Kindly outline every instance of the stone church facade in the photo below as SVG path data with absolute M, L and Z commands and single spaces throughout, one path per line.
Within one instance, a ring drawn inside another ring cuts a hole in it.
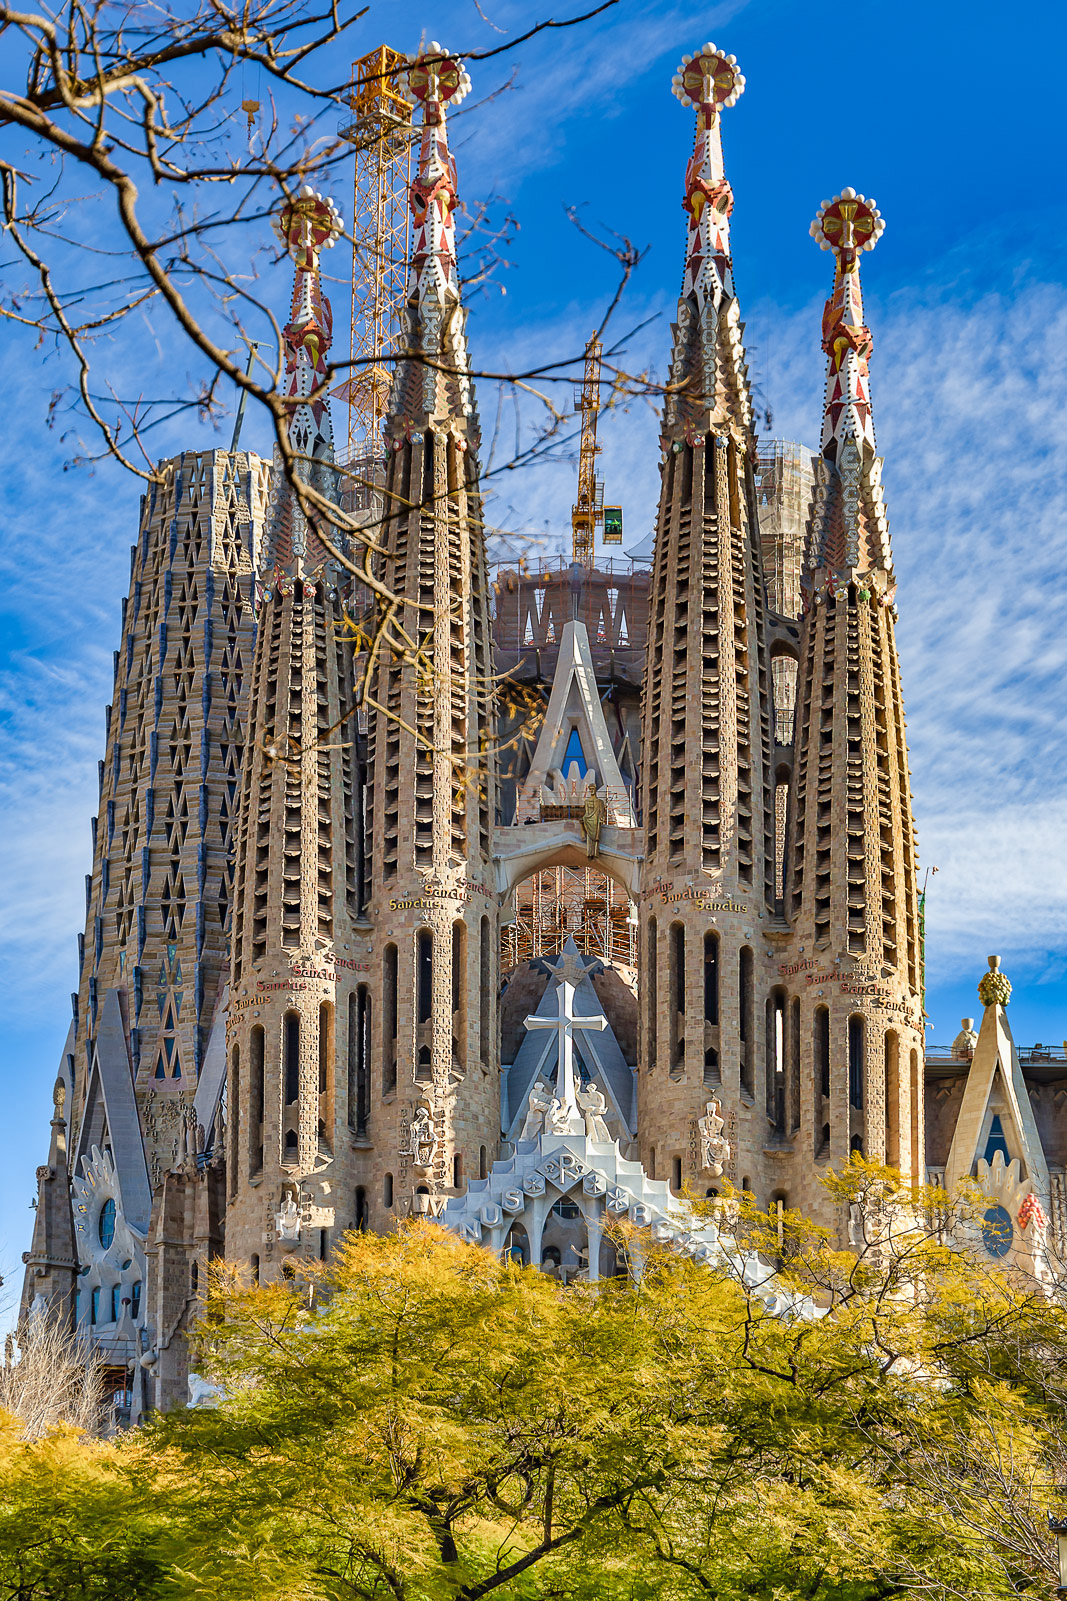
M 827 382 L 820 451 L 756 440 L 730 246 L 733 197 L 722 158 L 722 120 L 745 86 L 734 60 L 708 45 L 683 61 L 673 90 L 697 125 L 684 183 L 686 250 L 661 426 L 661 493 L 651 562 L 488 566 L 479 477 L 479 426 L 455 259 L 456 174 L 446 116 L 469 86 L 462 62 L 436 55 L 413 62 L 409 84 L 422 112 L 407 309 L 385 432 L 385 475 L 373 575 L 387 599 L 369 657 L 347 621 L 366 594 L 344 563 L 364 547 L 321 509 L 346 503 L 326 396 L 331 323 L 318 262 L 342 230 L 332 203 L 306 189 L 283 210 L 277 229 L 294 262 L 294 298 L 284 337 L 296 484 L 249 452 L 186 453 L 164 464 L 143 508 L 115 668 L 79 972 L 26 1274 L 23 1310 L 63 1308 L 106 1352 L 120 1420 L 186 1399 L 187 1341 L 213 1256 L 238 1260 L 262 1282 L 326 1256 L 343 1232 L 421 1215 L 566 1278 L 616 1271 L 605 1223 L 620 1215 L 700 1260 L 715 1260 L 719 1234 L 693 1226 L 681 1194 L 713 1194 L 724 1181 L 847 1232 L 819 1179 L 860 1151 L 920 1182 L 986 1174 L 1031 1256 L 1040 1229 L 1063 1229 L 1062 1059 L 1020 1061 L 1007 1030 L 1003 974 L 990 970 L 984 1019 L 943 1062 L 925 1058 L 917 859 L 895 629 L 895 577 L 874 432 L 859 262 L 884 229 L 876 206 L 848 188 L 821 207 L 811 231 L 834 265 L 822 330 Z

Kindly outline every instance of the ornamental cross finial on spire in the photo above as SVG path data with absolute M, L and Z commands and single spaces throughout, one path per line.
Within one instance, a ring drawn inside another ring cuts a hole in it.
M 729 227 L 734 195 L 724 173 L 720 111 L 737 103 L 746 84 L 733 55 L 725 55 L 711 42 L 684 59 L 673 79 L 672 91 L 681 103 L 697 111 L 695 146 L 687 168 L 683 205 L 688 221 L 686 257 L 671 376 L 672 386 L 685 386 L 685 396 L 669 395 L 665 420 L 667 433 L 694 441 L 706 431 L 699 418 L 710 411 L 713 423 L 731 421 L 746 432 L 751 429 L 752 415 L 733 277 Z
M 840 443 L 849 436 L 872 455 L 876 449 L 869 391 L 869 358 L 874 344 L 865 324 L 859 270 L 859 253 L 873 249 L 884 230 L 884 222 L 874 203 L 848 187 L 830 201 L 824 202 L 809 230 L 823 250 L 832 250 L 835 257 L 835 277 L 832 295 L 826 304 L 823 319 L 823 348 L 829 359 L 822 441 L 823 454 L 830 460 L 836 460 Z
M 729 219 L 733 205 L 732 191 L 724 173 L 721 139 L 720 109 L 734 105 L 744 91 L 745 79 L 737 70 L 735 57 L 722 55 L 710 42 L 694 55 L 685 57 L 672 82 L 672 91 L 683 105 L 692 105 L 698 112 L 694 152 L 687 169 L 684 208 L 688 214 L 689 224 L 683 295 L 693 294 L 701 301 L 711 296 L 717 303 L 724 295 L 733 295 L 732 263 L 730 254 Z
M 474 413 L 457 270 L 454 214 L 457 203 L 457 175 L 447 140 L 446 107 L 458 105 L 472 87 L 463 63 L 435 42 L 411 62 L 407 72 L 411 94 L 423 106 L 423 124 L 417 173 L 410 190 L 413 234 L 410 306 L 415 311 L 417 348 L 424 359 L 421 372 L 421 410 L 429 421 L 442 415 L 468 417 Z M 401 384 L 396 397 L 407 411 L 415 409 L 413 395 L 401 393 L 409 386 Z
M 816 503 L 809 564 L 813 569 L 826 568 L 839 575 L 858 569 L 889 574 L 891 590 L 892 562 L 871 404 L 869 362 L 874 342 L 865 323 L 859 269 L 859 253 L 872 250 L 884 231 L 884 221 L 873 201 L 848 188 L 822 205 L 809 231 L 824 250 L 832 251 L 835 259 L 834 287 L 823 313 L 822 344 L 828 358 L 821 454 L 830 466 Z

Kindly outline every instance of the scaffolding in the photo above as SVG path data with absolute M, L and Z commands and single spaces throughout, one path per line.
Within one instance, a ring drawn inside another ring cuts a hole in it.
M 755 472 L 763 568 L 771 607 L 782 616 L 796 618 L 800 613 L 800 583 L 806 534 L 816 479 L 814 453 L 805 446 L 790 441 L 770 440 L 759 444 Z
M 568 938 L 573 938 L 578 950 L 614 966 L 636 972 L 638 930 L 635 911 L 624 888 L 598 869 L 559 866 L 538 871 L 516 889 L 515 920 L 502 928 L 502 965 L 509 970 L 524 962 L 561 953 Z
M 406 296 L 410 216 L 408 200 L 414 130 L 412 120 L 413 104 L 399 90 L 399 75 L 408 63 L 403 54 L 382 45 L 353 64 L 352 123 L 340 130 L 340 136 L 355 147 L 352 241 L 351 337 L 349 377 L 333 394 L 348 404 L 348 438 L 344 461 L 372 495 L 382 471 L 382 426 L 388 403 L 391 380 L 388 357 L 395 350 L 400 312 Z
M 801 578 L 816 478 L 814 452 L 795 442 L 773 440 L 759 444 L 755 474 L 763 569 L 770 608 L 781 616 L 797 619 L 801 610 Z M 788 746 L 793 740 L 796 695 L 797 663 L 780 655 L 771 662 L 774 709 L 774 740 Z M 776 899 L 784 899 L 784 874 L 787 785 L 778 783 L 775 794 L 776 845 L 775 856 Z

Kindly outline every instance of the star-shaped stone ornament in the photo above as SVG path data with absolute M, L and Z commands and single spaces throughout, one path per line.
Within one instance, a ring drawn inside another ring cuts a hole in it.
M 573 952 L 563 952 L 557 963 L 552 966 L 552 971 L 555 978 L 560 981 L 569 983 L 576 987 L 587 977 L 587 969 L 580 957 Z

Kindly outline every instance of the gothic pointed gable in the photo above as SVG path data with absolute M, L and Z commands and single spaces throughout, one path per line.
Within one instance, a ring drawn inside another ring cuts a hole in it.
M 990 971 L 978 986 L 984 1013 L 957 1120 L 945 1173 L 945 1188 L 951 1193 L 967 1178 L 976 1177 L 981 1184 L 996 1168 L 1018 1161 L 1021 1175 L 1046 1211 L 1049 1206 L 1050 1180 L 1037 1126 L 1007 1018 L 1006 1008 L 1012 985 L 999 969 L 999 957 L 990 957 Z
M 614 753 L 597 688 L 587 628 L 583 622 L 571 620 L 564 626 L 548 705 L 531 764 L 517 798 L 516 823 L 539 820 L 543 790 L 554 801 L 563 791 L 570 792 L 572 771 L 577 770 L 577 798 L 579 802 L 590 780 L 607 803 L 607 823 L 612 826 L 635 827 L 636 821 L 632 801 Z
M 226 1036 L 229 994 L 228 987 L 223 986 L 219 995 L 208 1040 L 203 1069 L 196 1089 L 194 1101 L 195 1132 L 203 1138 L 203 1150 L 212 1151 L 226 1079 Z
M 103 1002 L 86 1093 L 85 1110 L 78 1139 L 74 1172 L 79 1173 L 96 1148 L 105 1145 L 111 1150 L 125 1220 L 142 1236 L 147 1234 L 151 1209 L 151 1188 L 118 990 L 108 991 Z

